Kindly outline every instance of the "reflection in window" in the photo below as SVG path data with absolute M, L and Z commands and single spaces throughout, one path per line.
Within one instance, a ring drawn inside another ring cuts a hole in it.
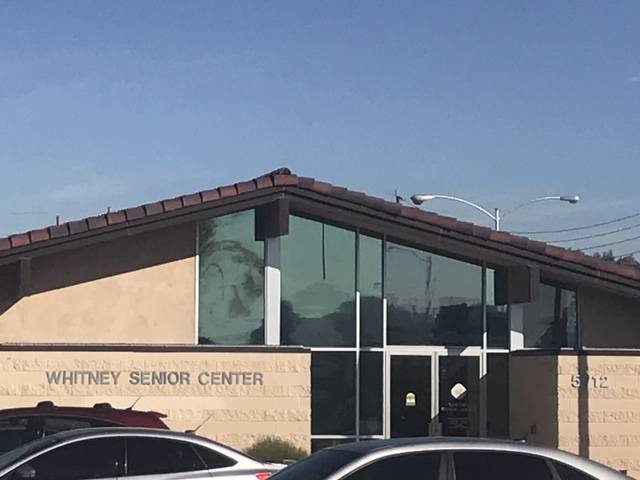
M 487 327 L 487 346 L 490 348 L 509 348 L 509 334 L 508 307 L 504 304 L 498 304 L 496 300 L 496 287 L 495 270 L 486 268 L 486 305 Z
M 360 341 L 362 346 L 381 346 L 383 334 L 382 289 L 382 258 L 383 254 L 382 245 L 383 240 L 360 234 L 358 242 L 358 290 L 360 294 Z
M 264 343 L 263 287 L 264 283 L 264 247 L 262 241 L 255 241 L 254 226 L 254 211 L 250 210 L 204 221 L 199 224 L 199 342 L 213 344 L 232 344 L 236 345 Z
M 300 217 L 290 216 L 290 234 L 282 238 L 281 255 L 282 282 L 281 287 L 282 302 L 281 307 L 281 340 L 282 344 L 313 346 L 332 346 L 336 347 L 355 346 L 355 232 Z
M 577 335 L 576 329 L 577 305 L 575 292 L 547 284 L 540 284 L 540 291 L 537 299 L 530 303 L 524 305 L 524 346 L 538 348 L 569 348 L 576 347 Z
M 387 242 L 386 249 L 385 294 L 388 300 L 388 343 L 404 345 L 434 345 L 457 346 L 481 345 L 482 337 L 482 267 L 412 248 Z
M 313 352 L 311 356 L 311 369 L 312 435 L 355 435 L 355 352 Z

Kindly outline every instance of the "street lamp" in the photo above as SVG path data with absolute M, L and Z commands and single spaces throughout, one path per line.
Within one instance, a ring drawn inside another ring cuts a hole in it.
M 519 204 L 505 212 L 501 212 L 499 208 L 495 208 L 493 214 L 481 206 L 467 200 L 457 197 L 447 195 L 417 194 L 410 197 L 414 204 L 419 205 L 424 202 L 436 199 L 441 199 L 450 200 L 462 203 L 472 207 L 480 211 L 492 219 L 494 223 L 494 227 L 496 231 L 500 231 L 500 225 L 502 218 L 516 210 L 532 203 L 543 201 L 554 200 L 566 202 L 574 205 L 580 201 L 580 195 L 549 196 L 536 198 Z

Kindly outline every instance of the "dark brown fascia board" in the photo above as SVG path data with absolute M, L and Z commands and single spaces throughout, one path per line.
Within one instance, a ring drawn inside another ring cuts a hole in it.
M 372 232 L 391 237 L 462 258 L 484 261 L 507 267 L 512 266 L 535 265 L 540 268 L 542 276 L 568 280 L 572 283 L 580 283 L 581 279 L 590 285 L 634 297 L 640 296 L 640 282 L 605 272 L 592 270 L 588 267 L 554 258 L 510 245 L 463 234 L 441 227 L 414 220 L 325 195 L 295 187 L 289 187 L 288 192 L 291 197 L 291 210 L 314 217 L 322 217 L 340 224 L 366 229 Z M 416 230 L 422 233 L 417 237 Z
M 16 262 L 20 258 L 26 258 L 55 253 L 103 242 L 113 239 L 147 232 L 188 222 L 202 220 L 210 217 L 223 215 L 257 207 L 284 197 L 284 187 L 272 187 L 214 201 L 210 203 L 204 203 L 130 221 L 72 235 L 11 249 L 4 254 L 0 253 L 0 265 Z

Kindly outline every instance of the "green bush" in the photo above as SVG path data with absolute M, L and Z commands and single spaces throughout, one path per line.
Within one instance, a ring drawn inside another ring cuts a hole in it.
M 272 436 L 259 439 L 250 447 L 246 451 L 247 454 L 264 462 L 276 462 L 287 463 L 298 460 L 307 456 L 308 454 L 305 450 L 296 446 L 291 442 Z

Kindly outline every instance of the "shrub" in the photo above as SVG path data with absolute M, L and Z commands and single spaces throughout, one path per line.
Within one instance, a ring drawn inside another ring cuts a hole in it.
M 281 439 L 277 437 L 270 436 L 258 439 L 253 445 L 246 450 L 246 453 L 264 462 L 274 462 L 289 463 L 298 460 L 307 456 L 308 454 L 305 450 L 296 446 L 292 443 L 286 440 Z

